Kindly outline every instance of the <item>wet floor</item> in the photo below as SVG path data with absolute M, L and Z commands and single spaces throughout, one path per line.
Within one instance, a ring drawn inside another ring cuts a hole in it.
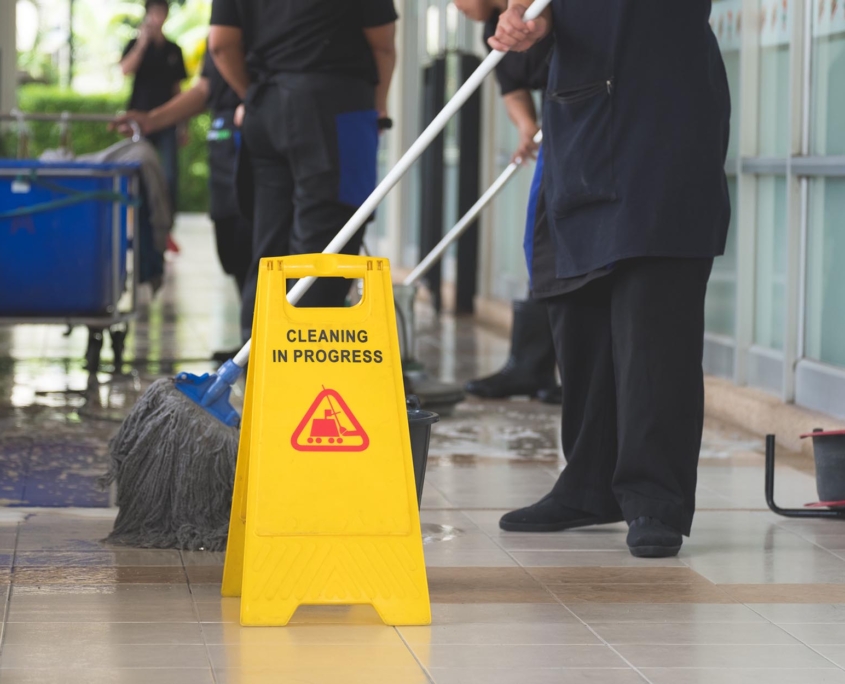
M 845 522 L 790 521 L 768 513 L 763 497 L 762 439 L 708 420 L 705 431 L 693 532 L 677 559 L 634 559 L 625 548 L 625 525 L 540 535 L 501 532 L 497 520 L 506 510 L 535 501 L 550 489 L 563 465 L 559 436 L 560 409 L 525 400 L 491 402 L 468 400 L 434 427 L 421 514 L 425 556 L 433 613 L 432 627 L 384 627 L 370 608 L 301 609 L 287 628 L 249 629 L 238 626 L 239 600 L 220 597 L 223 554 L 118 548 L 102 544 L 117 514 L 97 480 L 107 467 L 107 441 L 142 391 L 156 378 L 182 371 L 212 371 L 211 352 L 237 345 L 237 305 L 232 284 L 219 272 L 207 221 L 183 218 L 177 234 L 183 252 L 169 264 L 167 285 L 156 299 L 146 298 L 128 336 L 123 367 L 115 370 L 107 339 L 97 372 L 85 370 L 86 330 L 38 326 L 0 327 L 0 680 L 3 684 L 303 682 L 388 684 L 757 684 L 845 684 Z M 508 349 L 508 340 L 467 320 L 437 319 L 420 307 L 419 358 L 440 379 L 461 381 L 497 369 Z M 778 472 L 777 498 L 782 505 L 797 506 L 816 498 L 812 474 L 784 465 Z M 242 386 L 237 386 L 233 403 L 242 404 Z

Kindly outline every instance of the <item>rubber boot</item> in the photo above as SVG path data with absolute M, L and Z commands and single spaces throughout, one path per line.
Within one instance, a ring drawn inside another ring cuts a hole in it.
M 518 300 L 513 303 L 512 341 L 509 357 L 504 367 L 494 375 L 470 381 L 465 386 L 467 393 L 484 398 L 504 398 L 513 396 L 544 397 L 545 402 L 550 397 L 560 396 L 555 375 L 556 359 L 551 329 L 545 304 L 530 300 Z

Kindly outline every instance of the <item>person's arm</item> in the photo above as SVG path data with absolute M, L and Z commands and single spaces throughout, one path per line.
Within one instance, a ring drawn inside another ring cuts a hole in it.
M 533 140 L 539 129 L 534 101 L 529 89 L 520 89 L 504 94 L 503 99 L 509 117 L 518 130 L 520 139 L 518 147 L 511 161 L 524 161 L 530 158 L 536 158 L 538 146 Z
M 148 135 L 186 121 L 206 110 L 210 89 L 209 79 L 201 77 L 192 88 L 177 95 L 166 103 L 148 112 L 129 111 L 115 119 L 112 126 L 125 135 L 132 135 L 130 121 L 134 121 L 140 126 L 142 134 Z
M 552 25 L 552 10 L 550 5 L 545 9 L 536 20 L 525 22 L 522 17 L 534 0 L 509 0 L 508 9 L 500 15 L 496 32 L 494 36 L 488 40 L 488 44 L 495 50 L 524 52 L 550 33 Z
M 236 93 L 241 100 L 245 99 L 247 90 L 250 84 L 250 79 L 247 69 L 243 43 L 243 33 L 241 28 L 223 25 L 211 25 L 209 37 L 209 49 L 215 65 L 223 78 Z
M 387 117 L 387 106 L 389 90 L 396 63 L 395 32 L 395 21 L 382 26 L 372 27 L 363 29 L 365 37 L 372 51 L 377 68 L 379 81 L 375 93 L 376 107 L 380 117 Z
M 120 65 L 124 76 L 135 74 L 139 69 L 150 41 L 147 29 L 143 25 L 139 31 L 137 38 L 121 60 Z

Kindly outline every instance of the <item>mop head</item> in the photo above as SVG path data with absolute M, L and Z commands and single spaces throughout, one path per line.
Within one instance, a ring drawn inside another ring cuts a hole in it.
M 107 542 L 135 547 L 222 551 L 226 546 L 239 436 L 239 429 L 225 425 L 177 390 L 172 379 L 161 379 L 152 384 L 136 404 L 110 444 L 111 465 L 103 484 L 116 482 L 119 513 Z

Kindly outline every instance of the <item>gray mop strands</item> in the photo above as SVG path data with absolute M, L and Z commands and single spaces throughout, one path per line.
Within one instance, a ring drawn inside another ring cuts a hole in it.
M 136 404 L 109 446 L 111 459 L 110 470 L 103 480 L 106 485 L 116 482 L 119 513 L 107 542 L 135 547 L 222 551 L 226 546 L 239 436 L 239 429 L 225 425 L 176 389 L 172 379 L 160 379 L 152 384 Z

